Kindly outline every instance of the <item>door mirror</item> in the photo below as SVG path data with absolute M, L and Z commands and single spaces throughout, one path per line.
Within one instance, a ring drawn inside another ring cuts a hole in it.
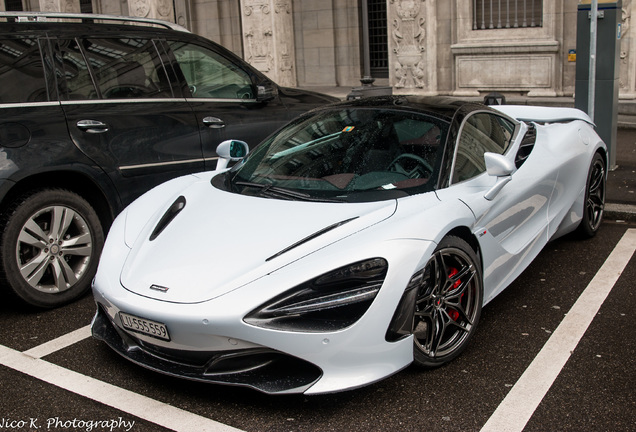
M 484 156 L 487 173 L 492 176 L 502 177 L 502 176 L 510 176 L 515 169 L 515 165 L 502 155 L 497 153 L 485 152 Z
M 257 95 L 256 99 L 260 102 L 265 102 L 274 99 L 278 96 L 278 87 L 273 82 L 269 81 L 265 81 L 257 84 Z
M 515 165 L 501 154 L 487 152 L 483 154 L 488 175 L 497 177 L 497 180 L 495 184 L 491 189 L 487 191 L 484 197 L 487 200 L 492 200 L 496 197 L 506 184 L 512 180 L 512 174 L 515 169 Z
M 229 163 L 239 161 L 246 157 L 249 152 L 249 146 L 244 141 L 234 140 L 226 140 L 219 144 L 216 150 L 219 159 L 218 159 L 216 168 L 217 170 L 226 168 Z

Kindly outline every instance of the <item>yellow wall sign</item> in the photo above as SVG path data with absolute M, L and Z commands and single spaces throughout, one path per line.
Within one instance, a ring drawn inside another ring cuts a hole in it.
M 576 50 L 572 49 L 568 51 L 568 62 L 575 62 L 576 60 Z

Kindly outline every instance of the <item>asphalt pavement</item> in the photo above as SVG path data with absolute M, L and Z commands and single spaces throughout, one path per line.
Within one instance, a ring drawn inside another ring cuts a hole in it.
M 606 203 L 606 218 L 615 219 L 636 220 L 636 128 L 623 126 L 619 124 L 617 135 L 616 152 L 616 166 L 610 168 L 608 175 Z

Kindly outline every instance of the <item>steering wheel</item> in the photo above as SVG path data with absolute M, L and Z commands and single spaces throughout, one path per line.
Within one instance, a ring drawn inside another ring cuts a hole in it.
M 406 153 L 398 156 L 392 161 L 387 170 L 402 174 L 410 178 L 428 178 L 433 173 L 433 169 L 429 163 L 421 157 L 414 154 Z M 405 161 L 409 160 L 413 161 L 417 164 L 412 168 L 405 167 L 400 161 Z

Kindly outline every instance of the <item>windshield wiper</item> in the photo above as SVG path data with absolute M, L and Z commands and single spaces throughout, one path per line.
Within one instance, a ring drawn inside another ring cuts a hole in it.
M 337 200 L 313 197 L 308 194 L 287 189 L 269 184 L 265 184 L 243 181 L 236 181 L 234 184 L 238 186 L 251 187 L 261 189 L 261 194 L 273 197 L 302 200 L 304 201 L 321 202 L 341 202 L 343 201 Z

